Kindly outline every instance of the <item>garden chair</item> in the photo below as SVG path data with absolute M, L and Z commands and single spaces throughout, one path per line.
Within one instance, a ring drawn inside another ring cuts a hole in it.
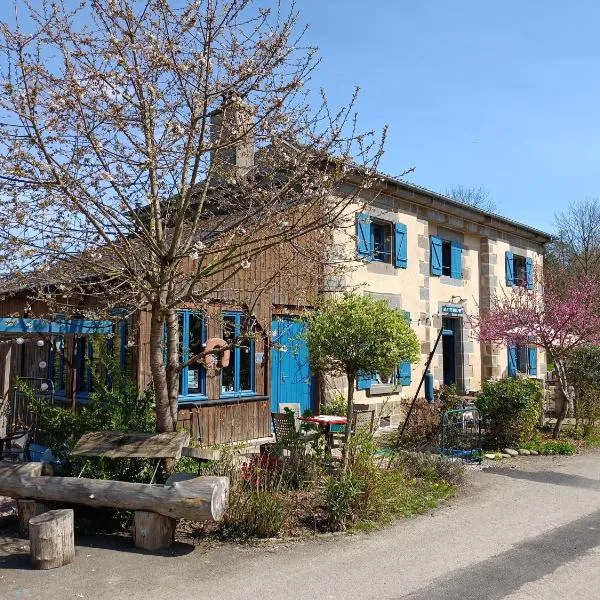
M 374 430 L 375 418 L 375 409 L 367 410 L 359 410 L 355 409 L 353 412 L 351 424 L 351 430 L 352 436 L 358 432 L 365 432 L 372 434 Z M 333 446 L 335 440 L 341 441 L 345 439 L 345 427 L 341 425 L 341 431 L 332 432 L 331 435 L 330 445 Z
M 312 433 L 304 434 L 297 430 L 295 414 L 290 411 L 281 413 L 271 413 L 272 420 L 276 443 L 283 448 L 291 451 L 298 449 L 299 446 L 307 443 L 315 439 L 318 435 Z
M 0 438 L 0 458 L 21 461 L 23 462 L 32 460 L 29 453 L 29 447 L 33 440 L 34 430 L 34 426 L 24 427 L 16 429 L 11 433 L 4 437 Z

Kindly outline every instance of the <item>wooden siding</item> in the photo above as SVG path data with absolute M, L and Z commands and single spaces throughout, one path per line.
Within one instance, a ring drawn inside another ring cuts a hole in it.
M 191 439 L 204 445 L 227 443 L 271 436 L 270 409 L 270 402 L 264 398 L 255 400 L 228 401 L 224 403 L 191 406 L 181 406 L 178 415 L 178 424 L 190 432 Z

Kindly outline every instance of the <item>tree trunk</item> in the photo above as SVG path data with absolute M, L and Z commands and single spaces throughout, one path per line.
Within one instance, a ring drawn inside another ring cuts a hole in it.
M 558 438 L 563 423 L 569 411 L 573 406 L 573 398 L 574 394 L 568 383 L 565 366 L 562 360 L 556 360 L 555 365 L 558 375 L 558 386 L 563 397 L 563 402 L 552 434 L 554 438 Z
M 29 521 L 31 518 L 52 510 L 51 504 L 42 503 L 32 499 L 19 499 L 17 503 L 19 530 L 20 535 L 27 538 L 29 534 Z
M 171 414 L 171 418 L 176 427 L 177 422 L 179 393 L 180 371 L 180 366 L 181 360 L 179 346 L 179 317 L 177 311 L 173 310 L 167 311 L 165 320 L 167 332 L 167 362 L 166 371 L 169 406 Z
M 176 423 L 173 419 L 170 403 L 166 368 L 164 362 L 163 346 L 164 342 L 164 326 L 163 313 L 158 302 L 152 305 L 151 310 L 150 347 L 150 365 L 155 397 L 156 408 L 157 432 L 171 432 L 175 430 Z
M 59 567 L 72 563 L 75 557 L 74 536 L 74 511 L 70 509 L 48 511 L 38 516 L 32 517 L 29 522 L 30 546 L 30 554 L 34 566 L 39 569 L 50 569 Z
M 225 477 L 210 476 L 175 482 L 170 486 L 68 477 L 32 477 L 19 474 L 13 470 L 0 467 L 0 495 L 11 497 L 16 499 L 27 498 L 50 502 L 65 502 L 95 507 L 110 507 L 128 510 L 143 510 L 157 513 L 174 518 L 182 518 L 194 521 L 220 520 L 228 503 L 229 480 Z
M 346 416 L 347 420 L 344 438 L 344 445 L 342 450 L 343 462 L 343 470 L 346 471 L 348 463 L 348 445 L 351 437 L 352 431 L 351 431 L 354 406 L 354 397 L 355 375 L 354 373 L 347 373 L 348 391 L 347 395 L 348 399 Z
M 148 511 L 134 511 L 134 515 L 133 538 L 135 547 L 152 551 L 170 547 L 174 539 L 175 530 L 177 523 L 176 519 Z

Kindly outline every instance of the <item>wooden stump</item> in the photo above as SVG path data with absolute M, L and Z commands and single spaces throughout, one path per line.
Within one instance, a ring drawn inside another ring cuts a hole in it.
M 177 520 L 172 518 L 148 511 L 134 511 L 134 522 L 133 535 L 135 547 L 147 550 L 156 550 L 170 547 L 173 541 Z
M 30 546 L 30 553 L 32 562 L 37 569 L 50 569 L 60 567 L 73 562 L 75 556 L 74 539 L 74 513 L 72 509 L 53 510 L 31 518 L 29 522 Z
M 29 533 L 29 520 L 33 517 L 40 515 L 51 510 L 51 505 L 31 499 L 21 499 L 17 501 L 19 532 L 23 537 L 28 537 Z

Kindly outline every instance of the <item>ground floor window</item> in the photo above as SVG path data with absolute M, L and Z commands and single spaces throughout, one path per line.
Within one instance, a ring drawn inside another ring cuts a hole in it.
M 534 376 L 537 376 L 537 349 L 535 346 L 521 345 L 512 345 L 508 347 L 508 376 L 514 376 L 518 373 Z
M 202 352 L 206 339 L 206 325 L 203 313 L 192 311 L 181 311 L 179 314 L 180 352 L 181 358 L 184 364 L 195 355 Z M 180 385 L 180 396 L 206 396 L 206 371 L 204 365 L 198 363 L 194 363 L 186 366 L 182 369 Z
M 250 323 L 248 317 L 240 312 L 225 312 L 223 316 L 223 339 L 231 346 L 229 365 L 221 369 L 221 394 L 225 396 L 230 395 L 239 395 L 253 393 L 255 389 L 254 372 L 254 361 L 255 345 L 250 329 Z

